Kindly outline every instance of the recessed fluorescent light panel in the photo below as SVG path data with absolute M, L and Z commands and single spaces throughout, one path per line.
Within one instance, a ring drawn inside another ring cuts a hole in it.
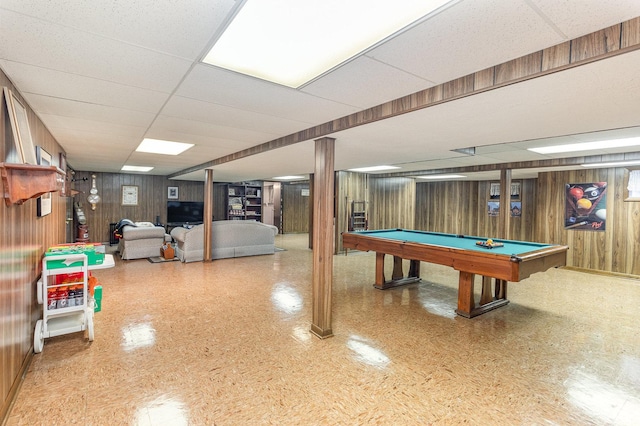
M 300 176 L 291 175 L 287 176 L 283 176 L 271 178 L 274 180 L 295 180 L 306 179 L 306 177 L 304 176 Z
M 636 146 L 640 145 L 640 137 L 629 138 L 581 143 L 532 148 L 527 149 L 531 151 L 542 154 L 550 154 L 568 152 L 574 152 L 592 150 Z
M 447 0 L 334 0 L 312 1 L 290 0 L 247 0 L 233 20 L 203 60 L 206 63 L 294 88 L 298 87 L 360 53 L 451 1 Z
M 640 160 L 636 160 L 632 161 L 625 161 L 615 162 L 599 163 L 595 163 L 583 164 L 580 166 L 588 168 L 604 167 L 608 167 L 629 166 L 640 165 Z
M 399 167 L 393 166 L 383 165 L 379 165 L 381 166 L 374 166 L 358 168 L 348 169 L 349 171 L 358 172 L 372 172 L 390 170 L 395 169 L 399 169 Z
M 467 177 L 463 175 L 451 174 L 449 175 L 430 175 L 416 176 L 416 178 L 425 179 L 452 179 L 463 178 Z
M 121 171 L 141 172 L 147 172 L 151 171 L 154 167 L 146 166 L 136 166 L 124 165 L 121 169 Z
M 142 152 L 159 154 L 170 155 L 178 155 L 190 148 L 194 146 L 194 144 L 192 144 L 177 142 L 161 140 L 145 138 L 136 149 L 137 152 Z

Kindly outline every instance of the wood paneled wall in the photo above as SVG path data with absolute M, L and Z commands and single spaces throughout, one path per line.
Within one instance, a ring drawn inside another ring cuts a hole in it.
M 52 213 L 43 217 L 37 217 L 37 199 L 27 200 L 24 204 L 6 206 L 3 198 L 0 202 L 0 310 L 0 389 L 2 400 L 0 411 L 0 421 L 5 415 L 19 383 L 19 379 L 31 356 L 35 322 L 40 315 L 41 306 L 37 304 L 36 291 L 36 283 L 41 272 L 41 257 L 46 247 L 65 240 L 65 208 L 66 200 L 57 193 L 52 193 Z M 55 165 L 59 165 L 60 146 L 24 100 L 4 73 L 0 71 L 0 86 L 9 87 L 25 104 L 34 145 L 41 146 L 52 155 L 52 160 Z M 16 162 L 15 148 L 4 96 L 0 92 L 0 161 Z
M 213 195 L 213 204 L 214 202 L 213 210 L 214 220 L 225 220 L 227 213 L 227 196 L 228 188 L 227 183 L 220 183 L 214 184 Z
M 628 173 L 625 168 L 608 168 L 604 169 L 590 169 L 571 171 L 541 173 L 538 179 L 537 215 L 534 227 L 538 240 L 569 245 L 567 265 L 587 269 L 625 274 L 640 275 L 640 202 L 625 202 Z M 591 183 L 594 182 L 607 182 L 606 231 L 568 230 L 564 228 L 565 200 L 565 185 L 576 183 Z
M 452 182 L 420 182 L 416 184 L 416 200 L 415 221 L 416 229 L 428 231 L 461 234 L 475 234 L 478 223 L 478 218 L 481 213 L 486 211 L 486 201 L 482 207 L 479 203 L 479 182 L 463 181 L 454 181 Z
M 376 229 L 403 228 L 414 229 L 415 219 L 416 185 L 414 178 L 379 178 L 372 176 L 369 179 L 369 229 Z
M 379 178 L 372 175 L 345 171 L 337 173 L 336 180 L 336 249 L 336 253 L 344 252 L 340 236 L 341 232 L 348 231 L 349 217 L 351 210 L 351 201 L 365 201 L 369 229 L 404 228 L 413 229 L 415 220 L 414 212 L 416 207 L 416 186 L 414 178 Z
M 204 201 L 204 182 L 171 180 L 163 176 L 116 173 L 96 173 L 96 186 L 101 199 L 95 210 L 91 210 L 91 206 L 86 199 L 89 194 L 92 172 L 86 171 L 76 171 L 73 187 L 81 192 L 74 196 L 74 201 L 82 204 L 86 216 L 90 239 L 95 242 L 109 242 L 109 223 L 115 223 L 124 218 L 134 221 L 142 221 L 155 222 L 156 216 L 160 216 L 160 223 L 166 223 L 168 186 L 178 187 L 178 201 Z M 121 203 L 122 185 L 138 185 L 138 206 L 123 206 Z
M 368 175 L 363 173 L 350 172 L 346 171 L 340 171 L 336 173 L 335 181 L 336 185 L 335 194 L 336 213 L 335 222 L 335 249 L 336 253 L 343 252 L 342 241 L 340 237 L 341 233 L 349 230 L 352 201 L 364 201 L 368 217 L 370 208 L 369 204 L 368 183 Z
M 309 182 L 302 183 L 282 183 L 282 233 L 304 233 L 309 232 L 309 210 L 311 201 L 309 196 L 303 195 L 303 191 L 309 191 Z
M 483 236 L 490 237 L 498 234 L 498 217 L 488 215 L 488 206 L 490 181 L 451 181 L 447 182 L 417 182 L 415 219 L 416 229 L 438 232 Z M 520 200 L 522 204 L 522 216 L 511 218 L 508 239 L 535 241 L 535 236 L 533 225 L 536 215 L 535 199 L 536 195 L 536 180 L 532 179 L 518 180 L 521 184 Z

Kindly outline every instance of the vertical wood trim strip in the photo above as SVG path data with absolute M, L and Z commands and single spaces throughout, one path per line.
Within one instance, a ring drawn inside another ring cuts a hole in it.
M 314 225 L 314 208 L 310 208 L 308 213 L 309 219 L 309 228 L 308 232 L 309 246 L 310 249 L 314 249 L 313 240 L 315 226 Z M 315 195 L 315 175 L 311 174 L 309 177 L 309 196 L 311 200 L 314 200 Z
M 205 262 L 212 262 L 212 220 L 211 220 L 213 213 L 213 170 L 209 169 L 205 169 L 204 199 L 204 214 L 203 218 L 204 228 L 204 251 L 203 256 Z
M 326 137 L 315 141 L 315 165 L 313 191 L 313 312 L 311 331 L 319 337 L 323 338 L 332 337 L 331 318 L 333 262 L 334 244 L 333 246 L 334 181 L 335 139 Z
M 510 238 L 509 232 L 510 226 L 510 212 L 511 190 L 511 169 L 501 169 L 500 186 L 500 204 L 499 215 L 498 234 L 500 238 L 506 239 Z

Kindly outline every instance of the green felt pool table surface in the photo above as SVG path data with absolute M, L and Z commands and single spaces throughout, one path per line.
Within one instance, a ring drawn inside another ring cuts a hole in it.
M 478 242 L 485 242 L 487 238 L 465 235 L 461 237 L 455 234 L 437 233 L 433 232 L 399 229 L 388 229 L 386 230 L 375 230 L 358 232 L 358 234 L 379 238 L 425 244 L 469 250 L 476 250 L 480 252 L 490 252 L 494 254 L 510 255 L 516 255 L 550 247 L 552 245 L 539 243 L 511 240 L 498 239 L 492 238 L 493 242 L 503 243 L 503 246 L 488 248 L 475 244 Z

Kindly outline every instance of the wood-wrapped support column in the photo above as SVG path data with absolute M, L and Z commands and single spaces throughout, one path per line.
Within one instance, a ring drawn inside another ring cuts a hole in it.
M 326 137 L 315 141 L 315 169 L 313 183 L 313 284 L 312 290 L 313 296 L 313 314 L 311 332 L 321 338 L 332 337 L 331 316 L 332 294 L 333 259 L 334 248 L 333 241 L 334 201 L 334 172 L 335 150 L 335 139 Z

